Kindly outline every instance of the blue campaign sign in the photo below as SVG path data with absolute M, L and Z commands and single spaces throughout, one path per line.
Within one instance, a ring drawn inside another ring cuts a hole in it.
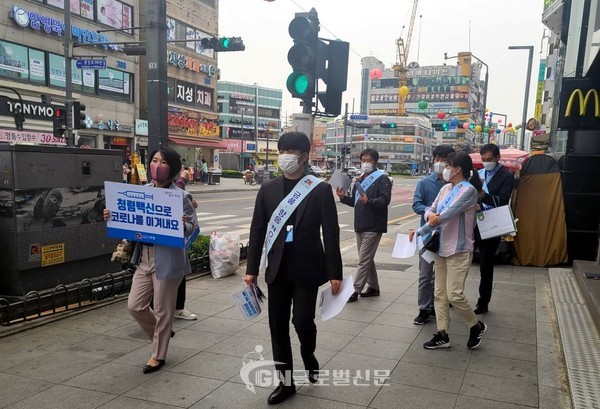
M 366 120 L 368 119 L 368 115 L 360 114 L 351 114 L 350 117 L 351 120 Z
M 106 69 L 107 67 L 107 61 L 104 59 L 80 59 L 76 60 L 76 67 L 79 69 L 86 69 L 95 70 Z
M 107 223 L 107 229 L 108 237 L 181 248 L 186 247 L 186 241 L 184 237 L 183 212 L 183 200 L 182 191 L 178 190 L 111 182 L 105 182 L 106 207 L 110 212 L 110 218 Z

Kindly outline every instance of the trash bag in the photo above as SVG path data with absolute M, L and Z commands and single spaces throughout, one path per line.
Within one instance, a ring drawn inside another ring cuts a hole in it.
M 240 249 L 239 242 L 239 235 L 223 232 L 216 231 L 211 233 L 209 252 L 210 267 L 212 278 L 222 278 L 234 274 L 239 266 Z

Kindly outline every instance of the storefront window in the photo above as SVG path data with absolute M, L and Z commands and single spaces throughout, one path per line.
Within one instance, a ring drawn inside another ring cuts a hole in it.
M 133 27 L 133 8 L 129 5 L 117 0 L 71 0 L 70 5 L 70 10 L 72 14 L 80 15 L 80 16 L 117 29 Z M 46 4 L 57 8 L 64 9 L 64 0 L 45 0 Z M 132 34 L 132 29 L 123 31 Z
M 130 101 L 132 97 L 131 88 L 131 82 L 130 80 L 131 74 L 113 69 L 106 69 L 104 70 L 98 70 L 98 94 L 124 99 Z
M 22 80 L 29 80 L 29 69 L 28 50 L 27 48 L 16 44 L 0 41 L 0 77 L 7 77 Z

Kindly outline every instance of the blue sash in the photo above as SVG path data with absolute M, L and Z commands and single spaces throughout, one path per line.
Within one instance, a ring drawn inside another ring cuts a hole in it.
M 311 175 L 303 177 L 292 190 L 280 203 L 271 216 L 267 226 L 267 231 L 263 247 L 261 258 L 259 271 L 263 274 L 268 265 L 268 255 L 276 239 L 290 217 L 299 205 L 319 183 L 321 183 L 323 180 Z
M 444 199 L 437 207 L 436 212 L 440 214 L 449 207 L 456 198 L 460 191 L 461 187 L 470 184 L 467 180 L 463 180 L 452 188 L 450 192 Z M 434 234 L 438 234 L 439 227 L 435 227 L 432 232 L 424 236 L 423 237 L 423 243 L 428 243 L 431 239 Z
M 361 189 L 355 189 L 354 195 L 355 197 L 355 206 L 358 201 L 360 197 L 360 193 L 362 193 L 366 194 L 366 192 L 375 181 L 380 177 L 384 175 L 383 171 L 377 169 L 369 175 L 359 184 Z M 358 191 L 362 189 L 362 192 Z

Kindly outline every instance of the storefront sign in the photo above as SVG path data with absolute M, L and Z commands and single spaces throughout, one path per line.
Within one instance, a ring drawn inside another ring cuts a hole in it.
M 174 87 L 168 93 L 173 96 L 171 100 L 178 104 L 190 106 L 207 109 L 212 111 L 213 107 L 213 97 L 214 89 L 191 83 L 179 80 L 174 80 L 170 85 Z
M 169 132 L 181 134 L 188 136 L 217 137 L 219 136 L 219 128 L 216 118 L 203 117 L 201 113 L 186 111 L 179 112 L 169 112 L 168 119 Z
M 47 133 L 23 131 L 10 130 L 0 129 L 0 142 L 17 143 L 24 143 L 40 145 L 66 145 L 65 139 L 55 137 L 51 134 Z
M 148 136 L 148 121 L 146 120 L 140 119 L 136 119 L 135 122 L 135 134 L 138 135 L 144 136 Z
M 236 93 L 232 93 L 231 95 L 230 93 L 230 98 L 233 99 L 249 101 L 253 101 L 253 97 L 249 95 L 240 94 Z
M 120 146 L 129 146 L 129 142 L 128 138 L 120 137 L 112 137 L 111 141 L 111 145 Z
M 34 102 L 28 101 L 23 101 L 22 111 L 25 117 L 29 119 L 44 120 L 52 120 L 55 109 L 60 108 L 64 109 L 64 107 L 56 105 L 49 106 Z M 13 116 L 15 108 L 22 104 L 18 101 L 4 96 L 0 96 L 0 116 Z
M 43 31 L 47 34 L 55 33 L 60 37 L 64 35 L 65 28 L 65 24 L 61 21 L 36 12 L 30 11 L 18 6 L 14 6 L 10 15 L 18 26 L 25 28 L 30 28 L 39 31 Z M 76 38 L 78 42 L 90 44 L 105 44 L 104 48 L 118 51 L 120 49 L 118 45 L 108 45 L 109 41 L 106 36 L 97 32 L 84 29 L 76 25 L 71 25 L 71 33 L 72 37 Z
M 218 68 L 214 65 L 203 64 L 197 59 L 172 51 L 168 51 L 167 59 L 168 63 L 176 66 L 182 69 L 185 69 L 196 72 L 203 72 L 207 74 L 211 77 L 215 76 Z
M 600 88 L 594 88 L 598 86 L 598 80 L 594 78 L 563 78 L 560 100 L 558 124 L 559 129 L 579 130 L 586 129 L 600 129 L 600 100 L 599 96 Z

